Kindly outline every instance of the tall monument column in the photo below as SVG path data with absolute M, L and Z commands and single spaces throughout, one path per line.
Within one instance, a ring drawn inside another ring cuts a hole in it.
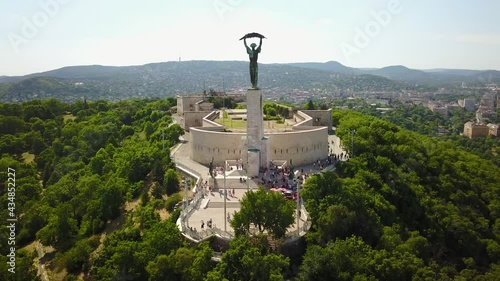
M 263 166 L 262 161 L 267 161 L 266 157 L 265 157 L 267 149 L 262 146 L 264 134 L 263 115 L 262 97 L 260 89 L 248 89 L 246 94 L 247 100 L 247 142 L 248 172 L 251 177 L 258 175 L 260 166 Z
M 267 143 L 264 138 L 263 111 L 263 106 L 261 90 L 257 87 L 258 81 L 258 56 L 261 50 L 263 35 L 253 32 L 255 33 L 248 33 L 239 40 L 244 40 L 244 45 L 249 56 L 250 64 L 249 63 L 250 78 L 252 86 L 246 93 L 247 101 L 247 138 L 246 142 L 247 152 L 247 170 L 250 177 L 258 176 L 260 167 L 265 167 L 267 163 L 267 147 L 264 147 Z M 253 43 L 248 46 L 246 40 L 248 38 L 259 38 L 260 40 L 259 45 Z

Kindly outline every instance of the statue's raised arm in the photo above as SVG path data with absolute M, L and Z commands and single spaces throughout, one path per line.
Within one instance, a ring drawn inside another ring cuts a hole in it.
M 260 42 L 258 47 L 257 48 L 257 52 L 259 52 L 260 54 L 262 43 L 262 38 L 260 38 Z
M 244 45 L 246 48 L 248 54 L 250 54 L 251 50 L 251 48 L 247 45 L 246 38 L 244 38 Z

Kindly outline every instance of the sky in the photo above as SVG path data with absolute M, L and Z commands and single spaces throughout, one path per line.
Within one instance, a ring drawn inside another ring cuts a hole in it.
M 500 1 L 494 0 L 321 0 L 187 0 L 135 0 L 32 0 L 16 1 L 0 0 L 0 75 L 22 75 L 75 65 L 139 65 L 158 62 L 184 60 L 249 60 L 240 37 L 247 33 L 256 31 L 267 37 L 263 42 L 259 63 L 317 62 L 336 61 L 351 67 L 382 67 L 392 65 L 403 65 L 416 69 L 450 68 L 483 70 L 490 69 L 500 70 Z

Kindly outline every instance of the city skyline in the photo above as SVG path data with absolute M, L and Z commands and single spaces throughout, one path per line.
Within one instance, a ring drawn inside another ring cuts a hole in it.
M 139 65 L 156 62 L 184 60 L 234 60 L 243 61 L 248 59 L 242 42 L 237 40 L 247 32 L 260 32 L 270 39 L 264 39 L 259 63 L 317 62 L 337 61 L 347 66 L 361 68 L 379 68 L 392 65 L 402 65 L 415 69 L 454 68 L 459 69 L 500 70 L 500 57 L 496 52 L 500 46 L 500 20 L 494 14 L 500 7 L 500 3 L 485 0 L 473 2 L 444 0 L 437 3 L 431 1 L 389 0 L 365 1 L 359 0 L 348 2 L 319 0 L 312 3 L 303 1 L 275 1 L 271 3 L 259 0 L 199 0 L 188 3 L 166 3 L 154 0 L 139 4 L 131 1 L 116 1 L 43 0 L 39 1 L 3 3 L 0 15 L 2 19 L 0 45 L 1 62 L 0 75 L 22 75 L 75 65 L 108 65 L 112 66 Z

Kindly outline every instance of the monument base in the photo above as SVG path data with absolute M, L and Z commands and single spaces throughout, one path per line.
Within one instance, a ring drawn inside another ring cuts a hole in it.
M 259 152 L 251 152 L 249 151 L 247 155 L 248 155 L 248 162 L 247 166 L 248 176 L 251 178 L 255 177 L 259 175 Z

